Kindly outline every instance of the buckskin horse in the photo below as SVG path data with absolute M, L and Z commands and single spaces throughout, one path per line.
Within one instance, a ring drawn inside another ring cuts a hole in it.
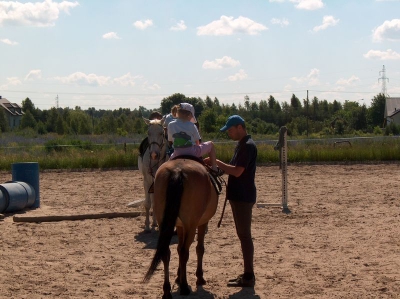
M 188 295 L 191 293 L 187 280 L 187 273 L 186 268 L 189 257 L 189 249 L 195 238 L 197 228 L 197 241 L 196 252 L 197 256 L 196 285 L 202 285 L 206 284 L 203 273 L 202 265 L 204 252 L 204 239 L 209 220 L 213 217 L 216 211 L 218 202 L 218 194 L 212 183 L 207 170 L 204 165 L 196 161 L 189 159 L 179 159 L 170 160 L 161 165 L 156 174 L 154 188 L 154 206 L 153 210 L 159 224 L 159 234 L 157 248 L 152 261 L 143 281 L 148 282 L 162 259 L 164 267 L 163 299 L 172 299 L 171 286 L 169 279 L 169 265 L 171 252 L 169 247 L 174 231 L 175 225 L 177 229 L 178 241 L 177 251 L 179 256 L 179 266 L 175 282 L 179 285 L 181 295 Z
M 153 199 L 153 190 L 155 173 L 158 169 L 168 158 L 166 153 L 167 149 L 167 142 L 163 125 L 165 119 L 157 120 L 158 119 L 151 120 L 143 118 L 148 127 L 147 134 L 148 140 L 148 144 L 142 157 L 138 156 L 138 167 L 143 176 L 143 183 L 145 195 L 144 205 L 146 214 L 144 232 L 151 232 L 150 221 L 150 211 L 152 207 Z M 155 216 L 153 212 L 152 219 L 152 223 L 151 225 L 154 229 L 157 225 Z

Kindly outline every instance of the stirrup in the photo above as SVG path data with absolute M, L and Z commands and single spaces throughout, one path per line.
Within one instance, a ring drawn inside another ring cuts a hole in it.
M 224 171 L 222 169 L 218 168 L 217 169 L 217 170 L 210 169 L 210 171 L 214 176 L 218 176 L 219 177 L 223 175 L 224 175 Z

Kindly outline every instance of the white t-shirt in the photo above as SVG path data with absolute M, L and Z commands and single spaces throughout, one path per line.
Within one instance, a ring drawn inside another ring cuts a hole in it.
M 165 116 L 164 124 L 165 125 L 163 126 L 168 128 L 169 123 L 176 119 L 176 118 L 173 117 L 171 113 L 169 113 L 169 114 Z
M 181 148 L 190 147 L 196 144 L 196 140 L 197 141 L 201 139 L 199 132 L 195 124 L 189 121 L 184 121 L 180 119 L 176 119 L 168 124 L 168 141 L 173 142 L 173 148 Z

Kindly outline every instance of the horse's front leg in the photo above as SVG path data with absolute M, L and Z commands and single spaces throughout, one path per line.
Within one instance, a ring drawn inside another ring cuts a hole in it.
M 147 192 L 147 189 L 145 185 L 145 199 L 144 203 L 145 211 L 145 227 L 144 231 L 147 232 L 151 232 L 150 223 L 150 211 L 152 204 L 151 194 Z
M 150 199 L 152 210 L 152 228 L 154 229 L 158 226 L 156 216 L 154 212 L 153 206 L 154 204 L 154 193 L 151 193 L 150 195 Z
M 196 276 L 197 278 L 196 285 L 204 285 L 207 283 L 206 282 L 203 276 L 203 268 L 202 268 L 204 252 L 205 252 L 204 242 L 205 236 L 207 229 L 208 223 L 207 222 L 206 224 L 199 226 L 197 230 L 197 244 L 196 248 L 197 260 L 197 265 Z

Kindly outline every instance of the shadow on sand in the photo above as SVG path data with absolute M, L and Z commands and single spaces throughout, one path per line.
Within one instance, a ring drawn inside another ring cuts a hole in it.
M 135 241 L 139 242 L 144 243 L 144 245 L 143 249 L 156 249 L 158 240 L 159 233 L 158 230 L 153 230 L 149 233 L 144 231 L 139 233 L 134 237 Z M 173 244 L 177 244 L 178 242 L 178 236 L 174 235 L 171 240 L 171 245 Z

